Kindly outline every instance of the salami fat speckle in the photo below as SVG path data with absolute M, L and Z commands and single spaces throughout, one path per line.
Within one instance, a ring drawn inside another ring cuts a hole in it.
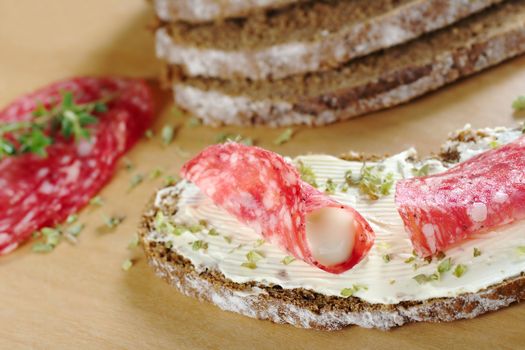
M 151 91 L 143 81 L 114 78 L 77 78 L 56 83 L 17 100 L 0 112 L 0 123 L 32 119 L 32 112 L 40 102 L 48 108 L 60 101 L 62 91 L 72 91 L 76 103 L 86 103 L 110 96 L 114 97 L 108 104 L 108 112 L 99 115 L 99 122 L 91 127 L 91 138 L 76 143 L 72 140 L 57 139 L 47 150 L 48 154 L 46 158 L 31 154 L 6 158 L 0 161 L 0 255 L 12 251 L 35 231 L 46 226 L 53 226 L 63 221 L 66 217 L 82 208 L 101 188 L 112 177 L 117 159 L 136 142 L 151 122 L 153 115 L 153 101 Z
M 340 204 L 301 180 L 296 168 L 277 154 L 255 147 L 230 142 L 225 144 L 210 146 L 183 166 L 181 175 L 198 186 L 218 206 L 223 208 L 243 223 L 251 227 L 259 234 L 269 241 L 282 247 L 299 259 L 332 273 L 341 273 L 351 268 L 365 256 L 373 244 L 374 234 L 371 228 L 364 218 L 351 207 Z M 352 251 L 344 261 L 331 265 L 326 265 L 315 259 L 308 242 L 306 231 L 306 223 L 310 214 L 322 208 L 340 208 L 352 218 L 352 229 L 348 229 L 348 235 L 352 235 Z
M 525 218 L 525 136 L 499 148 L 487 151 L 440 174 L 403 180 L 398 182 L 396 190 L 396 204 L 416 251 L 422 256 L 428 256 L 445 249 L 451 244 L 463 240 L 472 234 Z

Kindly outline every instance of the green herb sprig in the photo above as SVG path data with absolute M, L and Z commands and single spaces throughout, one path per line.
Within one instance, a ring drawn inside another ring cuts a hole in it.
M 525 96 L 519 96 L 513 101 L 512 106 L 512 108 L 516 111 L 520 111 L 525 110 Z
M 389 195 L 393 187 L 394 181 L 394 173 L 386 171 L 384 166 L 380 164 L 373 166 L 368 166 L 364 164 L 358 176 L 354 176 L 350 169 L 345 175 L 345 181 L 350 186 L 358 186 L 361 193 L 368 196 L 372 200 L 376 200 L 383 196 Z
M 301 179 L 309 184 L 317 189 L 318 185 L 316 179 L 316 175 L 311 167 L 303 163 L 303 162 L 299 160 L 296 162 L 296 166 L 300 174 Z
M 82 139 L 90 139 L 90 133 L 89 126 L 98 122 L 98 117 L 94 114 L 99 113 L 103 113 L 107 111 L 107 103 L 111 98 L 102 99 L 94 102 L 82 104 L 76 104 L 74 101 L 73 93 L 69 91 L 62 92 L 62 100 L 55 106 L 51 108 L 47 108 L 41 104 L 33 111 L 33 120 L 0 123 L 0 159 L 5 157 L 14 156 L 27 153 L 32 153 L 43 157 L 47 157 L 47 147 L 54 143 L 57 137 L 60 136 L 68 140 L 72 138 L 77 142 Z

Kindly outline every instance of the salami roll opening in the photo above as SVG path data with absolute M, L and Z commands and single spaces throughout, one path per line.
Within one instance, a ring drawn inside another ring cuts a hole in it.
M 374 241 L 374 234 L 370 226 L 362 216 L 352 208 L 341 204 L 301 180 L 295 167 L 276 154 L 262 149 L 230 142 L 225 144 L 211 146 L 184 165 L 180 175 L 192 182 L 218 206 L 226 210 L 243 224 L 252 228 L 270 242 L 278 245 L 289 252 L 297 258 L 331 273 L 341 273 L 353 267 L 368 253 Z
M 325 266 L 340 264 L 348 260 L 351 256 L 354 246 L 355 233 L 357 229 L 353 213 L 340 208 L 322 208 L 307 214 L 306 219 L 306 236 L 309 248 L 314 259 Z

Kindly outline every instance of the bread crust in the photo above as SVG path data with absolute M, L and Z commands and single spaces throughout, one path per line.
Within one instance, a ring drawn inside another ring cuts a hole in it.
M 420 302 L 404 302 L 393 305 L 370 304 L 356 298 L 328 297 L 315 292 L 301 289 L 286 290 L 276 286 L 269 287 L 256 283 L 237 284 L 227 279 L 220 273 L 208 270 L 199 271 L 185 258 L 161 245 L 144 240 L 148 225 L 143 223 L 151 218 L 146 213 L 140 232 L 141 241 L 150 265 L 158 276 L 179 290 L 182 294 L 213 304 L 226 311 L 230 311 L 261 320 L 269 320 L 276 323 L 287 323 L 297 327 L 334 331 L 353 325 L 369 328 L 388 329 L 415 322 L 448 322 L 456 320 L 473 318 L 490 311 L 494 311 L 525 299 L 525 275 L 518 276 L 476 293 L 470 293 L 451 298 L 432 299 Z
M 254 80 L 277 79 L 296 74 L 302 74 L 336 67 L 352 59 L 383 49 L 397 45 L 418 37 L 425 33 L 439 29 L 501 1 L 501 0 L 414 0 L 398 6 L 387 12 L 349 24 L 343 24 L 337 31 L 329 33 L 321 27 L 311 39 L 294 40 L 269 46 L 231 50 L 215 47 L 202 47 L 197 43 L 179 42 L 170 36 L 169 24 L 156 31 L 156 46 L 157 56 L 170 64 L 179 65 L 186 75 L 218 78 L 222 79 L 245 78 Z M 302 32 L 305 28 L 298 28 L 298 33 Z M 265 31 L 263 26 L 260 31 Z
M 237 125 L 248 125 L 263 124 L 276 127 L 296 124 L 323 125 L 343 120 L 401 104 L 467 76 L 488 68 L 525 52 L 525 16 L 521 16 L 520 21 L 497 31 L 486 37 L 480 38 L 476 37 L 455 48 L 437 55 L 430 55 L 424 60 L 375 75 L 366 80 L 331 91 L 324 91 L 314 96 L 291 96 L 280 99 L 274 98 L 257 98 L 248 94 L 234 95 L 214 88 L 208 89 L 202 88 L 206 83 L 196 85 L 184 80 L 173 80 L 173 88 L 176 102 L 179 106 L 202 119 L 205 124 L 217 126 L 226 124 Z M 389 55 L 387 50 L 384 55 Z M 245 91 L 251 90 L 246 87 Z
M 176 202 L 165 208 L 155 208 L 153 197 L 148 204 L 139 226 L 139 238 L 149 263 L 157 275 L 184 294 L 216 305 L 222 309 L 242 314 L 253 318 L 270 320 L 276 323 L 287 323 L 298 327 L 325 330 L 338 330 L 351 325 L 384 330 L 415 322 L 448 322 L 456 320 L 473 318 L 490 311 L 494 311 L 525 299 L 525 272 L 475 293 L 465 293 L 455 297 L 437 298 L 421 301 L 409 301 L 396 304 L 372 304 L 355 297 L 327 296 L 313 291 L 300 288 L 292 289 L 285 289 L 278 285 L 268 286 L 257 282 L 237 283 L 230 280 L 218 271 L 206 268 L 196 268 L 188 259 L 166 246 L 148 239 L 148 235 L 153 229 L 154 218 L 158 209 L 170 214 L 176 212 Z M 462 142 L 467 138 L 472 139 L 483 136 L 483 132 L 474 132 L 468 130 L 455 133 L 449 141 Z M 384 158 L 376 156 L 366 156 L 352 152 L 341 155 L 341 159 L 361 161 Z M 440 154 L 443 161 L 454 161 L 455 157 L 451 148 Z
M 256 12 L 279 8 L 291 4 L 304 0 L 203 0 L 153 0 L 157 16 L 164 21 L 184 21 L 192 23 L 199 23 L 211 21 L 219 21 L 226 18 L 237 17 L 243 17 Z

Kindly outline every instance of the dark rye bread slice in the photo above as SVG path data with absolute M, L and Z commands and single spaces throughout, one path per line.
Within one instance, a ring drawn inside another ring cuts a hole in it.
M 175 66 L 170 68 L 176 103 L 210 125 L 230 124 L 244 125 L 261 124 L 276 126 L 298 124 L 323 125 L 403 103 L 461 78 L 482 70 L 525 52 L 525 0 L 515 0 L 506 2 L 462 21 L 455 25 L 430 34 L 403 45 L 352 61 L 340 68 L 327 71 L 294 76 L 274 81 L 223 80 L 199 78 L 185 78 L 180 76 Z
M 195 25 L 179 22 L 166 25 L 157 31 L 157 55 L 169 63 L 179 65 L 188 76 L 199 76 L 225 79 L 238 78 L 248 78 L 253 80 L 281 78 L 295 74 L 310 72 L 336 67 L 352 59 L 411 40 L 425 33 L 441 28 L 494 4 L 502 0 L 375 0 L 331 0 L 302 2 L 276 11 L 218 23 Z
M 216 21 L 227 18 L 234 17 L 241 17 L 256 12 L 278 8 L 304 0 L 153 0 L 157 16 L 164 21 L 183 21 L 193 23 L 212 21 Z
M 447 322 L 456 320 L 473 318 L 487 312 L 494 311 L 525 299 L 525 273 L 474 293 L 465 293 L 456 297 L 438 298 L 422 301 L 403 302 L 396 304 L 372 304 L 355 297 L 347 297 L 327 296 L 307 289 L 285 289 L 278 285 L 267 286 L 256 282 L 244 283 L 236 283 L 226 278 L 221 272 L 211 269 L 199 272 L 188 259 L 162 244 L 147 238 L 148 233 L 153 230 L 156 211 L 161 210 L 167 215 L 176 213 L 176 201 L 168 207 L 156 208 L 151 200 L 147 206 L 139 227 L 139 237 L 147 258 L 157 275 L 186 295 L 217 305 L 224 310 L 236 312 L 253 318 L 270 320 L 277 323 L 288 323 L 298 327 L 326 330 L 337 330 L 350 325 L 358 325 L 363 327 L 386 329 L 414 322 Z M 479 137 L 487 136 L 481 131 L 464 130 L 451 137 L 451 142 L 475 142 Z M 458 162 L 458 153 L 449 148 L 439 156 L 446 162 Z M 352 152 L 341 156 L 342 159 L 364 161 L 370 159 L 377 160 L 382 158 L 363 156 Z

